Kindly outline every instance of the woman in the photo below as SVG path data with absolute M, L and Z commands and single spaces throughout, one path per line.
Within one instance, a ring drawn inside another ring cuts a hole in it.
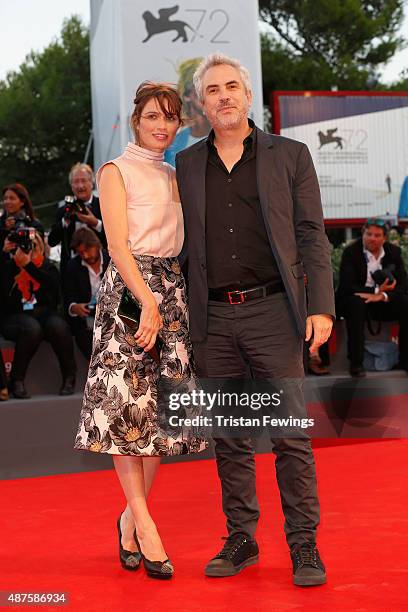
M 74 391 L 76 367 L 74 357 L 72 335 L 67 322 L 56 312 L 59 295 L 59 274 L 57 269 L 45 256 L 44 242 L 39 232 L 35 231 L 32 243 L 27 251 L 19 247 L 10 249 L 11 242 L 6 238 L 3 249 L 11 255 L 10 260 L 1 264 L 0 286 L 2 295 L 2 305 L 1 330 L 5 338 L 15 342 L 15 350 L 10 379 L 10 389 L 16 399 L 26 399 L 30 397 L 25 387 L 24 380 L 28 366 L 43 338 L 50 342 L 59 361 L 63 379 L 63 383 L 60 391 L 60 395 L 71 395 Z
M 173 574 L 173 567 L 168 559 L 156 527 L 147 505 L 146 499 L 162 456 L 198 452 L 206 448 L 207 443 L 198 430 L 184 428 L 169 432 L 162 424 L 163 415 L 158 382 L 168 381 L 170 385 L 194 384 L 191 343 L 189 337 L 184 281 L 177 259 L 183 243 L 183 219 L 174 170 L 163 161 L 164 151 L 171 143 L 181 122 L 181 101 L 176 91 L 167 85 L 145 82 L 137 89 L 131 122 L 137 144 L 129 143 L 121 156 L 102 166 L 97 175 L 103 221 L 112 260 L 106 272 L 99 291 L 95 322 L 93 348 L 80 423 L 75 447 L 112 454 L 115 468 L 127 500 L 127 507 L 118 519 L 120 562 L 125 569 L 137 569 L 142 558 L 149 577 L 170 578 Z M 142 306 L 139 328 L 134 335 L 122 322 L 116 311 L 126 286 Z M 163 347 L 159 365 L 149 352 L 154 346 L 159 329 Z
M 22 227 L 32 227 L 44 235 L 44 231 L 42 225 L 35 217 L 32 204 L 27 190 L 22 184 L 14 183 L 3 188 L 2 192 L 4 212 L 0 218 L 0 250 L 2 249 L 6 238 L 12 231 Z

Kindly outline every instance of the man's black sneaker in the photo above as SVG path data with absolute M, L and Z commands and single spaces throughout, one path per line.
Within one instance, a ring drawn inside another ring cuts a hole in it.
M 306 542 L 306 543 L 295 545 L 291 550 L 291 555 L 293 566 L 293 581 L 296 586 L 312 586 L 324 584 L 326 580 L 325 566 L 321 560 L 315 542 Z
M 232 576 L 238 573 L 243 569 L 258 562 L 259 554 L 259 550 L 256 541 L 242 534 L 238 534 L 227 538 L 223 548 L 220 553 L 210 560 L 205 569 L 205 575 L 211 577 L 223 577 Z

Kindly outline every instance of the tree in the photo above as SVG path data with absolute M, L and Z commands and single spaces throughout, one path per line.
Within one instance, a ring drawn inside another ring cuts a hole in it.
M 388 88 L 395 91 L 407 91 L 408 89 L 408 69 L 403 69 L 405 70 L 402 70 L 399 76 L 399 80 L 391 84 L 392 85 Z
M 64 21 L 59 40 L 52 43 L 40 53 L 30 53 L 18 71 L 9 73 L 4 81 L 0 82 L 0 185 L 18 181 L 26 185 L 35 203 L 58 200 L 68 191 L 67 174 L 72 164 L 83 159 L 91 127 L 90 77 L 89 56 L 89 32 L 77 16 Z
M 262 40 L 264 85 L 266 90 L 277 89 L 326 89 L 334 85 L 341 89 L 366 89 L 369 83 L 378 83 L 380 66 L 389 60 L 404 43 L 397 33 L 402 21 L 404 0 L 259 0 L 260 18 L 271 27 L 272 34 L 264 35 Z

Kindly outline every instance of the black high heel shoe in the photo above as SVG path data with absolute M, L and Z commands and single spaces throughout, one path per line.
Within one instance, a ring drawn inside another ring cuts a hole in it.
M 122 536 L 120 524 L 121 516 L 117 519 L 117 525 L 119 540 L 119 554 L 120 562 L 123 568 L 128 570 L 133 571 L 137 570 L 140 566 L 141 561 L 142 557 L 139 551 L 133 552 L 125 550 L 122 546 Z M 139 547 L 136 537 L 136 532 L 134 532 L 135 541 Z
M 140 553 L 147 575 L 152 578 L 159 579 L 170 579 L 174 574 L 174 568 L 171 562 L 168 558 L 163 561 L 152 561 L 148 559 L 143 555 L 141 547 L 137 537 L 136 532 L 134 536 Z

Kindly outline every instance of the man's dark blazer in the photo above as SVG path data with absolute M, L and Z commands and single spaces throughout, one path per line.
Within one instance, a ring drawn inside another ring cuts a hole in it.
M 75 231 L 75 219 L 71 219 L 67 227 L 65 229 L 62 225 L 62 221 L 64 214 L 64 206 L 62 206 L 57 210 L 56 221 L 52 227 L 48 237 L 48 244 L 52 247 L 61 243 L 61 257 L 60 270 L 63 273 L 68 261 L 71 257 L 71 251 L 70 246 L 73 235 Z M 95 196 L 93 196 L 90 206 L 90 208 L 95 217 L 100 220 L 102 219 L 100 207 L 99 198 Z M 93 230 L 100 240 L 103 248 L 107 248 L 107 243 L 105 233 L 102 226 L 102 231 L 98 232 L 91 228 Z
M 306 145 L 297 141 L 266 133 L 256 127 L 256 148 L 258 192 L 269 242 L 283 280 L 299 333 L 305 337 L 306 315 L 319 314 L 335 315 L 334 298 L 329 245 L 324 228 L 319 186 L 311 157 Z M 188 271 L 190 326 L 191 337 L 194 342 L 204 341 L 207 334 L 207 312 L 208 292 L 206 262 L 205 212 L 206 202 L 205 185 L 208 154 L 208 146 L 205 139 L 176 154 L 177 179 L 183 209 L 186 237 L 185 248 L 188 258 Z M 307 299 L 304 279 L 307 274 Z
M 363 245 L 362 238 L 359 238 L 345 248 L 341 259 L 339 277 L 339 286 L 336 292 L 336 300 L 340 314 L 345 299 L 357 292 L 361 292 L 370 293 L 374 292 L 374 288 L 366 287 L 367 273 L 367 264 L 363 249 Z M 397 282 L 395 289 L 387 293 L 390 301 L 394 300 L 399 296 L 406 293 L 407 289 L 407 275 L 401 255 L 401 249 L 395 245 L 385 242 L 383 246 L 385 254 L 381 261 L 382 267 L 394 266 L 393 274 Z
M 67 318 L 73 332 L 85 327 L 86 323 L 84 319 L 80 317 L 73 317 L 69 315 L 68 308 L 71 303 L 89 303 L 92 296 L 89 274 L 87 267 L 82 265 L 82 259 L 77 255 L 69 260 L 66 267 L 62 281 L 63 285 L 63 291 L 64 305 Z M 110 256 L 104 248 L 102 251 L 103 259 L 102 274 L 104 274 L 110 260 Z

